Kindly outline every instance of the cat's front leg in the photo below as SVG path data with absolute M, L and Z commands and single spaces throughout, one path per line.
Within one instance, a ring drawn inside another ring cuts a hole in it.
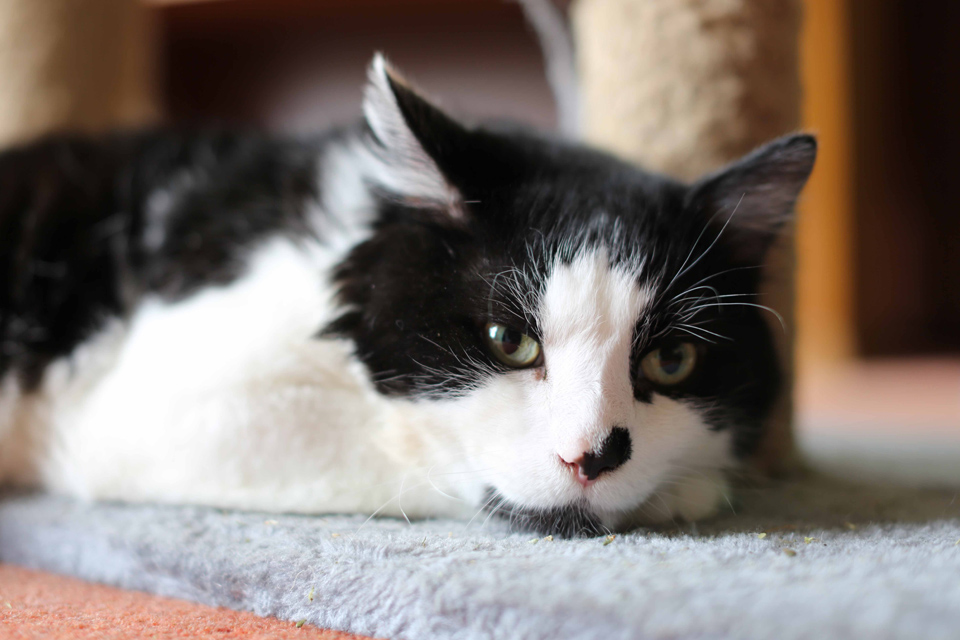
M 57 414 L 55 446 L 44 467 L 47 485 L 57 491 L 96 499 L 205 505 L 277 512 L 382 514 L 409 517 L 441 514 L 463 507 L 451 496 L 456 490 L 443 485 L 444 470 L 420 447 L 404 424 L 397 423 L 405 414 L 367 387 L 344 346 L 319 340 L 286 352 L 277 351 L 261 366 L 247 366 L 218 380 L 185 372 L 178 378 L 150 379 L 142 368 L 121 365 L 96 388 L 81 408 Z M 406 450 L 397 450 L 396 435 L 407 433 Z
M 149 358 L 135 352 L 131 343 L 117 365 L 81 402 L 62 403 L 55 397 L 50 403 L 51 433 L 49 455 L 42 465 L 46 485 L 59 491 L 94 498 L 200 504 L 277 511 L 316 511 L 361 510 L 378 501 L 380 490 L 364 488 L 382 483 L 399 472 L 372 443 L 379 416 L 357 381 L 350 374 L 343 349 L 327 344 L 309 344 L 284 352 L 279 346 L 267 357 L 234 362 L 232 367 L 214 368 L 212 356 L 193 361 L 171 341 L 167 352 Z
M 666 484 L 652 495 L 640 508 L 635 518 L 635 525 L 658 524 L 674 521 L 694 522 L 715 516 L 730 502 L 731 490 L 728 479 L 722 470 L 703 470 L 689 473 Z

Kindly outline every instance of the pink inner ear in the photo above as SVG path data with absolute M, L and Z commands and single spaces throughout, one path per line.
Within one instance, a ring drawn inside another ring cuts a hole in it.
M 776 140 L 760 148 L 738 161 L 703 179 L 693 186 L 688 207 L 692 214 L 705 217 L 705 223 L 716 229 L 717 239 L 727 247 L 735 260 L 744 264 L 760 264 L 773 240 L 793 218 L 795 204 L 812 170 L 816 156 L 816 140 L 810 135 L 795 135 Z
M 360 150 L 370 179 L 382 188 L 400 197 L 442 205 L 452 212 L 458 212 L 459 196 L 443 175 L 440 169 L 412 131 L 401 109 L 391 83 L 391 71 L 382 55 L 376 54 L 368 71 L 368 83 L 364 92 L 363 113 L 377 141 L 370 141 L 370 148 Z

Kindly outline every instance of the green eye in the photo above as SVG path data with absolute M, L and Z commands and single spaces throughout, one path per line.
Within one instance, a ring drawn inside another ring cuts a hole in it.
M 649 352 L 641 362 L 641 368 L 644 375 L 653 383 L 666 386 L 675 385 L 687 379 L 693 373 L 697 360 L 697 351 L 692 343 L 679 343 L 674 345 L 662 347 Z
M 486 325 L 484 332 L 484 338 L 489 350 L 496 359 L 508 366 L 516 368 L 524 368 L 538 364 L 541 358 L 541 347 L 539 343 L 529 336 L 517 330 L 502 325 L 490 323 Z

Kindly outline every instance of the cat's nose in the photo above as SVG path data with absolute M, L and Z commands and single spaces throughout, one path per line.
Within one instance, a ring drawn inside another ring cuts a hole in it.
M 632 442 L 628 431 L 621 427 L 614 427 L 597 451 L 585 452 L 579 458 L 572 460 L 567 460 L 561 456 L 561 461 L 577 473 L 577 480 L 585 487 L 591 484 L 603 473 L 617 469 L 629 460 L 632 452 Z

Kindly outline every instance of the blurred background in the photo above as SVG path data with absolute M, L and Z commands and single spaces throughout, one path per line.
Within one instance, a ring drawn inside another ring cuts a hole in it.
M 888 444 L 892 466 L 905 446 L 940 449 L 945 441 L 960 442 L 960 209 L 954 181 L 960 174 L 960 41 L 960 3 L 901 0 L 804 0 L 800 51 L 803 127 L 820 135 L 821 155 L 802 204 L 798 231 L 797 340 L 797 407 L 801 441 L 816 449 L 817 434 L 830 433 L 854 448 L 866 440 Z M 31 136 L 58 121 L 89 129 L 158 119 L 253 123 L 284 131 L 311 131 L 358 117 L 365 68 L 374 50 L 381 50 L 447 109 L 476 116 L 509 117 L 550 129 L 557 120 L 539 46 L 517 3 L 494 0 L 145 0 L 135 8 L 135 0 L 42 0 L 1 26 L 0 56 L 18 60 L 17 71 L 0 81 L 6 95 L 40 80 L 55 88 L 43 104 L 0 105 L 0 141 L 9 142 Z M 48 42 L 36 39 L 36 25 L 44 20 L 65 25 L 87 24 L 84 42 L 71 43 L 66 26 L 56 26 Z M 44 60 L 69 46 L 73 65 L 53 77 Z M 113 61 L 107 70 L 86 62 L 93 59 Z M 84 110 L 90 100 L 99 101 L 99 110 Z

